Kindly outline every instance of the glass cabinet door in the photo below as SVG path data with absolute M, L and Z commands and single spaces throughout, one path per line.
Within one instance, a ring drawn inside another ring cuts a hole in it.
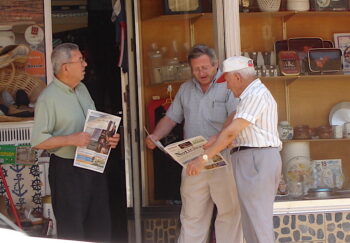
M 350 149 L 350 141 L 346 131 L 348 118 L 338 118 L 337 114 L 341 108 L 349 104 L 350 77 L 344 71 L 346 59 L 340 57 L 345 55 L 344 48 L 335 37 L 340 33 L 350 33 L 350 27 L 344 24 L 349 17 L 346 4 L 335 7 L 333 0 L 326 10 L 305 2 L 305 6 L 297 6 L 291 1 L 279 1 L 275 0 L 263 1 L 258 0 L 254 5 L 241 1 L 240 18 L 241 54 L 252 58 L 256 64 L 257 74 L 266 86 L 270 89 L 278 104 L 280 136 L 283 142 L 282 158 L 284 182 L 281 183 L 276 200 L 305 200 L 339 198 L 346 198 L 350 196 Z M 345 113 L 350 114 L 348 109 Z
M 139 4 L 139 17 L 138 25 L 140 58 L 140 86 L 139 90 L 140 106 L 140 127 L 152 132 L 157 122 L 165 113 L 181 84 L 192 77 L 191 69 L 187 61 L 187 56 L 190 48 L 196 44 L 205 44 L 214 48 L 215 44 L 214 37 L 214 26 L 211 1 L 189 0 L 176 1 L 172 0 L 141 0 Z M 141 144 L 142 149 L 142 187 L 143 205 L 181 205 L 179 193 L 182 167 L 158 149 L 151 151 Z M 182 127 L 179 125 L 161 142 L 165 145 L 182 139 Z M 141 131 L 141 139 L 146 136 L 145 131 Z

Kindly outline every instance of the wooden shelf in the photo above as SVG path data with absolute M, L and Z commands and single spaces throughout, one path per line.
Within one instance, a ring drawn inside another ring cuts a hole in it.
M 350 141 L 350 138 L 346 138 L 338 139 L 330 138 L 332 139 L 296 139 L 286 140 L 282 140 L 283 143 L 287 143 L 300 142 L 346 142 Z
M 199 18 L 212 18 L 212 13 L 193 13 L 189 14 L 184 14 L 166 15 L 162 15 L 144 20 L 145 21 L 165 21 L 184 20 L 189 20 Z
M 269 17 L 267 16 L 274 17 L 280 17 L 291 16 L 296 14 L 299 12 L 293 11 L 278 11 L 276 12 L 254 12 L 244 13 L 240 13 L 240 18 L 250 17 L 248 18 L 255 17 Z
M 260 77 L 261 80 L 265 82 L 276 81 L 287 81 L 287 83 L 288 85 L 297 80 L 315 80 L 315 81 L 328 79 L 331 80 L 338 80 L 346 78 L 350 78 L 350 75 L 348 74 L 337 74 L 331 75 L 333 74 L 328 74 L 326 75 L 299 75 L 291 76 L 293 75 L 288 76 L 284 76 L 268 77 Z
M 184 83 L 184 82 L 188 80 L 175 80 L 173 81 L 168 81 L 157 84 L 153 84 L 147 85 L 147 87 L 156 88 L 154 87 L 165 86 L 175 84 L 175 85 Z
M 86 13 L 85 15 L 79 16 L 65 16 L 60 17 L 52 16 L 52 29 L 53 33 L 57 33 L 72 30 L 82 28 L 86 28 L 88 25 L 88 17 Z
M 277 12 L 254 12 L 244 13 L 240 13 L 240 17 L 264 17 L 268 16 L 273 17 L 283 17 L 302 16 L 311 16 L 316 15 L 321 16 L 319 15 L 330 16 L 350 16 L 350 11 L 279 11 Z
M 87 0 L 52 0 L 51 2 L 51 6 L 64 6 L 81 5 L 87 5 Z

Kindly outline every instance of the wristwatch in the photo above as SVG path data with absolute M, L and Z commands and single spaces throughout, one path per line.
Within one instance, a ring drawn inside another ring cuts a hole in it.
M 202 159 L 206 162 L 208 162 L 209 159 L 207 154 L 203 154 L 202 157 Z

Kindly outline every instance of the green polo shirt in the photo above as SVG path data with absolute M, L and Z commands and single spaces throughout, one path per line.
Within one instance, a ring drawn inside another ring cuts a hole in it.
M 71 88 L 55 78 L 41 94 L 38 99 L 35 108 L 35 120 L 31 138 L 32 146 L 35 146 L 52 137 L 68 135 L 77 132 L 83 131 L 86 115 L 89 108 L 95 110 L 95 105 L 85 85 L 81 83 L 74 89 Z M 63 158 L 74 159 L 76 147 L 74 146 L 65 146 L 58 148 L 49 150 L 49 152 Z

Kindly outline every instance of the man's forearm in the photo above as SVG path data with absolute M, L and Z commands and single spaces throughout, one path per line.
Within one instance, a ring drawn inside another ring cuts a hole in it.
M 50 149 L 62 147 L 67 146 L 86 146 L 89 144 L 90 140 L 91 137 L 89 133 L 85 132 L 77 132 L 72 134 L 63 136 L 58 136 L 52 137 L 33 147 L 36 149 Z
M 70 143 L 69 135 L 66 136 L 60 136 L 52 137 L 35 146 L 34 149 L 52 149 L 61 147 L 65 146 L 74 145 Z
M 232 123 L 233 118 L 236 113 L 235 111 L 233 112 L 227 117 L 225 122 L 223 126 L 223 130 L 225 128 Z
M 170 133 L 172 129 L 176 126 L 176 122 L 175 122 L 168 117 L 166 116 L 164 116 L 158 123 L 155 129 L 152 134 L 158 141 Z
M 232 143 L 232 142 L 242 130 L 250 124 L 249 122 L 243 119 L 236 119 L 232 121 L 230 125 L 229 125 L 221 131 L 214 144 L 208 148 L 205 152 L 208 156 L 209 158 L 213 158 L 216 154 L 220 152 L 224 149 L 230 144 Z

